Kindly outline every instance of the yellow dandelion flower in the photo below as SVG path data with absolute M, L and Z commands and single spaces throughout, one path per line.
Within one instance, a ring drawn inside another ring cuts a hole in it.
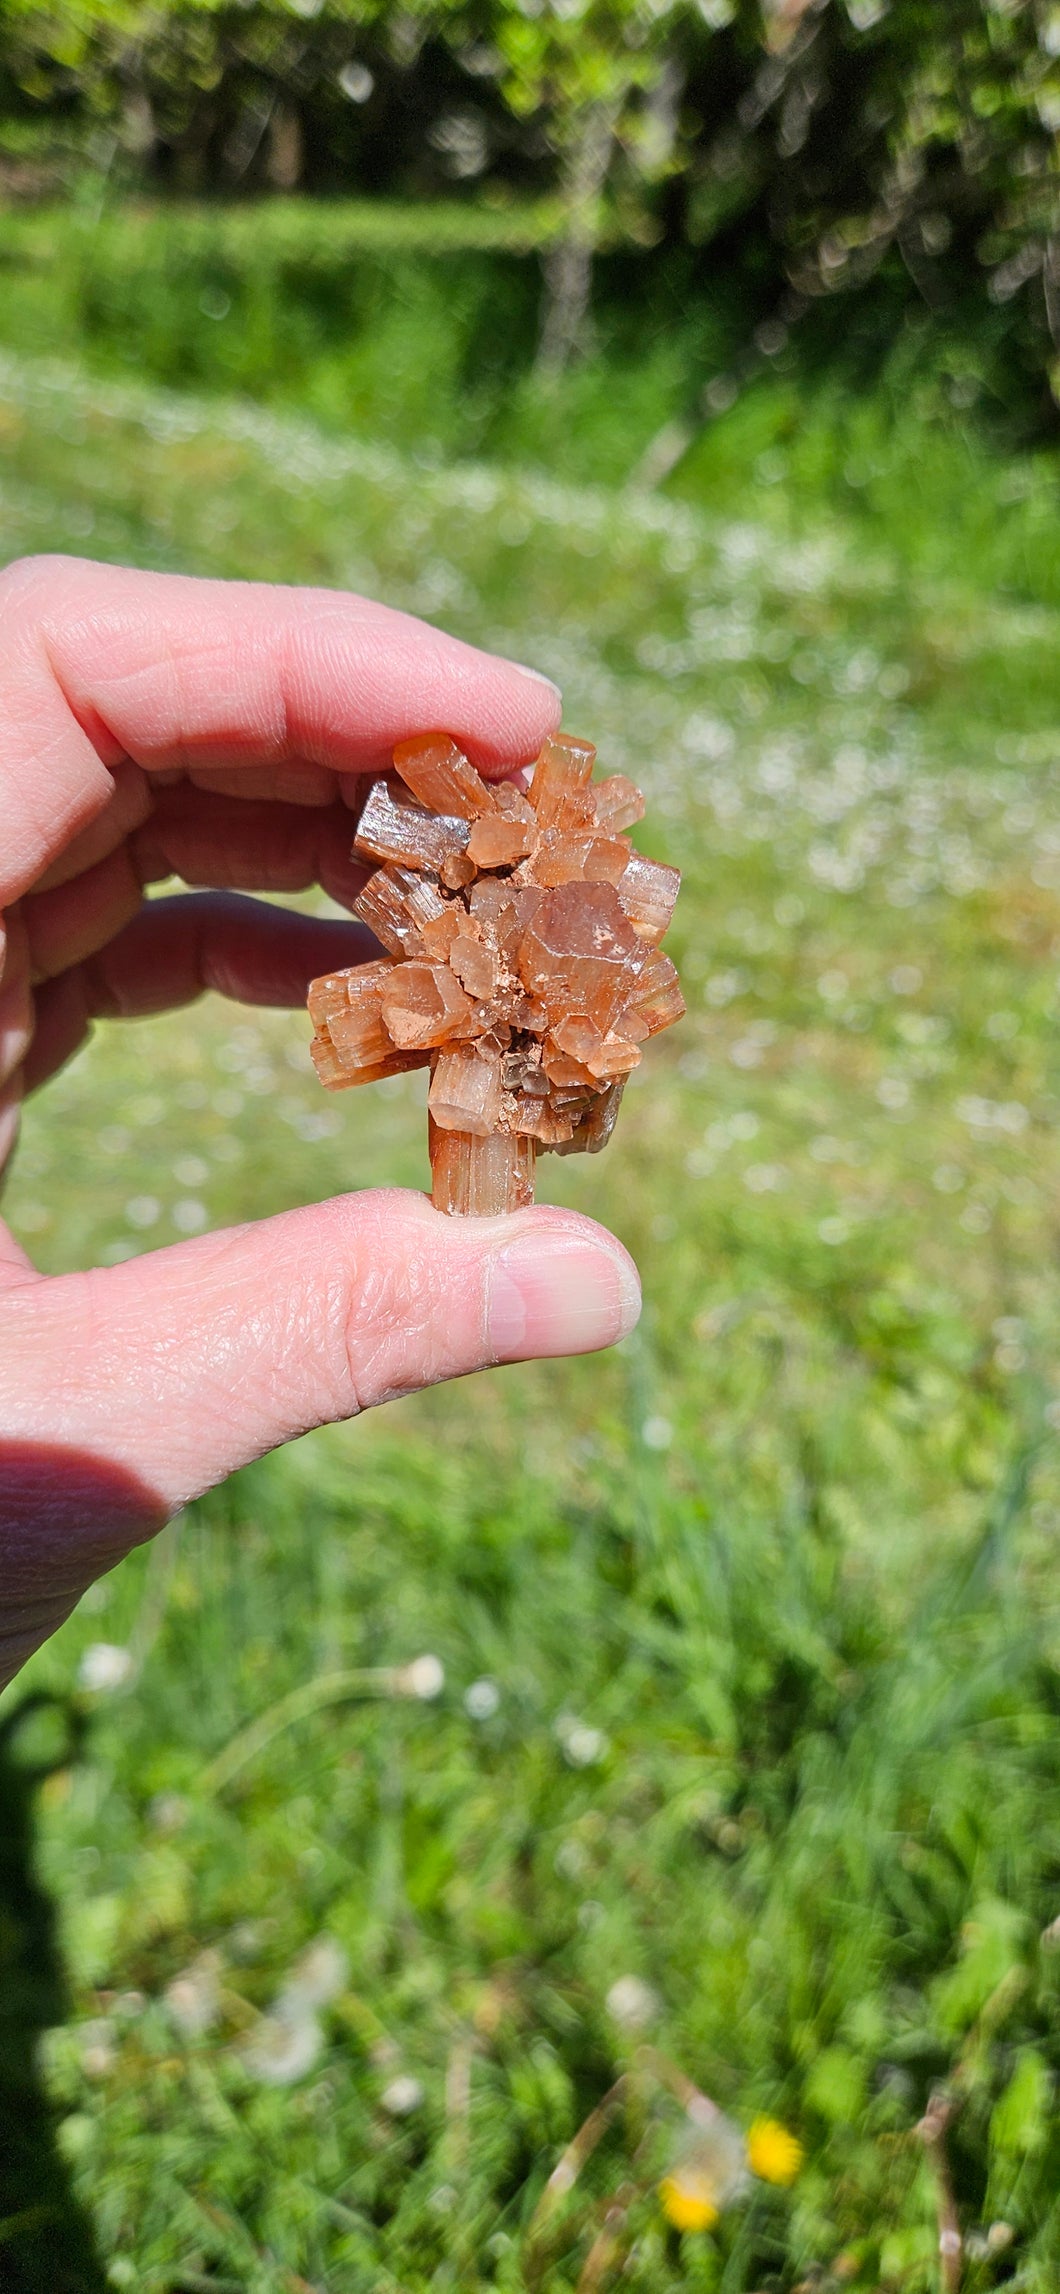
M 747 2162 L 752 2173 L 760 2179 L 776 2185 L 790 2186 L 798 2175 L 803 2159 L 803 2146 L 779 2121 L 761 2116 L 753 2122 L 747 2136 Z
M 746 2191 L 748 2179 L 745 2139 L 738 2127 L 704 2098 L 698 2098 L 698 2107 L 688 2110 L 684 2137 L 659 2188 L 662 2206 L 669 2220 L 680 2230 L 701 2231 L 713 2228 L 727 2206 Z
M 680 2231 L 702 2231 L 712 2228 L 719 2219 L 719 2209 L 708 2194 L 704 2179 L 691 2174 L 674 2173 L 664 2178 L 659 2187 L 660 2201 L 668 2220 Z

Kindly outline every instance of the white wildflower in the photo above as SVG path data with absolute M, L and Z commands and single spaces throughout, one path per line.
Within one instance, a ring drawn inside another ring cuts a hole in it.
M 421 2082 L 413 2074 L 400 2074 L 390 2081 L 380 2097 L 381 2106 L 390 2117 L 400 2118 L 410 2116 L 421 2108 L 425 2100 L 425 2091 Z
M 959 1224 L 967 1232 L 974 1234 L 985 1234 L 992 1224 L 992 1215 L 988 1206 L 982 1202 L 970 1202 L 960 1215 Z
M 323 1934 L 309 1944 L 291 1969 L 277 2001 L 275 2012 L 282 2017 L 297 2020 L 299 2015 L 327 2005 L 343 1991 L 348 1980 L 349 1966 L 347 1956 L 341 1945 L 331 1936 Z
M 273 2012 L 261 2017 L 243 2050 L 243 2062 L 249 2074 L 262 2084 L 281 2086 L 293 2084 L 305 2077 L 315 2064 L 323 2045 L 324 2035 L 318 2020 L 308 2013 L 295 2017 Z
M 396 1684 L 400 1693 L 424 1701 L 431 1701 L 441 1693 L 445 1684 L 445 1672 L 441 1660 L 434 1654 L 425 1653 L 412 1661 L 401 1671 Z
M 161 1792 L 152 1797 L 147 1810 L 148 1819 L 154 1829 L 164 1835 L 176 1833 L 183 1828 L 190 1812 L 190 1804 L 184 1796 L 173 1792 Z
M 586 1767 L 598 1764 L 607 1754 L 609 1742 L 603 1731 L 578 1720 L 569 1714 L 560 1714 L 555 1724 L 555 1733 L 570 1764 L 575 1767 Z
M 171 1214 L 172 1222 L 180 1233 L 190 1235 L 201 1232 L 208 1224 L 209 1215 L 205 1205 L 198 1199 L 186 1198 L 177 1202 L 173 1207 Z
M 787 1172 L 782 1165 L 763 1163 L 756 1163 L 748 1167 L 744 1174 L 744 1185 L 752 1194 L 762 1194 L 781 1191 L 787 1183 Z
M 469 1685 L 464 1698 L 465 1709 L 471 1719 L 486 1720 L 495 1715 L 500 1705 L 500 1692 L 496 1682 L 486 1676 Z
M 126 1223 L 138 1229 L 146 1229 L 156 1224 L 161 1214 L 161 1204 L 156 1197 L 145 1195 L 139 1195 L 130 1199 L 124 1206 L 124 1215 Z
M 883 1076 L 876 1087 L 876 1097 L 880 1105 L 890 1112 L 895 1112 L 903 1109 L 908 1105 L 910 1097 L 910 1086 L 904 1078 L 895 1076 Z
M 636 1975 L 631 1974 L 619 1978 L 611 1985 L 606 1997 L 607 2012 L 620 2027 L 630 2031 L 643 2031 L 657 2021 L 661 2011 L 661 2001 L 653 1987 Z
M 101 1642 L 92 1644 L 83 1652 L 78 1669 L 77 1682 L 81 1689 L 97 1693 L 112 1691 L 122 1686 L 128 1681 L 133 1669 L 133 1661 L 129 1648 Z
M 220 1954 L 215 1950 L 207 1950 L 170 1982 L 163 1995 L 171 2020 L 184 2038 L 192 2039 L 203 2036 L 217 2020 L 220 2008 L 219 1988 Z

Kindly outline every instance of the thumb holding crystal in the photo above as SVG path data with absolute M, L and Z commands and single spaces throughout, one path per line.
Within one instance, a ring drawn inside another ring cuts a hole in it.
M 641 1305 L 636 1269 L 617 1239 L 583 1215 L 541 1207 L 498 1219 L 449 1219 L 415 1193 L 370 1190 L 191 1240 L 121 1265 L 19 1286 L 5 1297 L 5 1312 L 40 1344 L 47 1321 L 64 1335 L 64 1384 L 72 1396 L 65 1424 L 83 1446 L 105 1450 L 153 1485 L 167 1510 L 210 1486 L 233 1469 L 297 1435 L 417 1389 L 499 1363 L 593 1351 L 612 1344 L 633 1329 Z
M 23 1600 L 37 1573 L 54 1594 L 56 1547 L 61 1545 L 66 1608 L 90 1580 L 189 1499 L 291 1437 L 434 1383 L 503 1362 L 594 1351 L 624 1337 L 636 1323 L 640 1302 L 637 1270 L 617 1240 L 579 1213 L 538 1207 L 500 1219 L 450 1219 L 416 1194 L 387 1190 L 358 1193 L 179 1244 L 112 1268 L 45 1279 L 27 1272 L 10 1280 L 3 1299 L 9 1361 L 21 1367 L 5 1398 L 0 1456 L 0 1526 L 20 1547 Z M 36 1447 L 52 1459 L 48 1504 L 36 1522 L 4 1460 Z M 85 1503 L 85 1471 L 94 1461 L 112 1477 L 122 1502 Z

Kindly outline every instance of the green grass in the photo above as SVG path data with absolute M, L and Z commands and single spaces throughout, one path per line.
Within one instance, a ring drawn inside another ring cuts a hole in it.
M 560 676 L 572 724 L 650 789 L 645 844 L 687 871 L 672 943 L 688 984 L 690 1019 L 654 1053 L 603 1160 L 544 1162 L 544 1190 L 613 1222 L 643 1266 L 644 1324 L 611 1359 L 502 1372 L 313 1438 L 231 1483 L 94 1591 L 28 1676 L 65 1696 L 92 1643 L 132 1652 L 125 1686 L 91 1695 L 88 1743 L 41 1791 L 39 1869 L 58 1903 L 73 1999 L 44 2054 L 66 2157 L 116 2286 L 349 2294 L 624 2285 L 652 2293 L 938 2286 L 936 2190 L 915 2126 L 936 2083 L 953 2088 L 949 2165 L 964 2233 L 963 2294 L 1007 2284 L 1049 2294 L 1060 2274 L 1060 2166 L 1052 2098 L 1060 2063 L 1058 1740 L 1057 975 L 1060 934 L 1054 481 L 1047 464 L 992 465 L 963 431 L 879 411 L 746 401 L 676 481 L 685 501 L 578 488 L 521 467 L 442 466 L 243 404 L 183 398 L 6 355 L 0 366 L 0 549 L 55 547 L 210 573 L 357 584 Z M 405 1079 L 333 1106 L 315 1088 L 300 1018 L 212 1007 L 103 1033 L 30 1112 L 7 1207 L 45 1266 L 116 1260 L 190 1230 L 367 1182 L 425 1183 L 423 1106 Z M 709 2235 L 677 2237 L 654 2195 L 684 2115 L 636 2051 L 647 2040 L 743 2124 L 767 2111 L 798 2131 L 808 2159 L 791 2193 L 760 2187 Z M 347 1974 L 320 2015 L 319 2052 L 283 2085 L 262 2079 L 272 2006 L 318 1936 L 342 1946 Z M 344 1669 L 400 1666 L 429 1651 L 446 1670 L 432 1702 L 369 1689 L 307 1710 L 234 1767 L 240 1731 Z M 630 2094 L 544 2236 L 527 2227 L 562 2148 L 627 2064 Z M 652 2021 L 633 2033 L 607 1999 L 627 1975 L 650 1987 Z M 623 2191 L 614 2256 L 589 2260 L 607 2194 Z M 844 478 L 844 431 L 881 459 L 868 488 Z
M 232 393 L 297 409 L 338 430 L 354 428 L 413 450 L 445 455 L 537 451 L 563 458 L 573 407 L 591 412 L 594 475 L 619 476 L 650 436 L 669 397 L 686 387 L 686 371 L 718 329 L 700 310 L 690 316 L 675 302 L 656 342 L 645 311 L 627 313 L 621 350 L 609 336 L 607 362 L 595 362 L 558 396 L 532 377 L 541 288 L 538 256 L 555 234 L 560 212 L 555 200 L 496 207 L 467 202 L 418 204 L 273 200 L 236 207 L 104 202 L 87 194 L 77 206 L 0 212 L 0 340 L 20 349 L 85 358 L 100 372 L 132 371 L 168 386 Z M 627 283 L 643 303 L 644 261 L 626 252 Z
M 73 206 L 0 210 L 0 342 L 22 355 L 61 356 L 102 377 L 132 374 L 167 387 L 248 399 L 432 462 L 482 457 L 514 467 L 535 467 L 570 483 L 626 484 L 652 458 L 676 421 L 691 440 L 674 476 L 674 492 L 697 505 L 738 514 L 749 483 L 772 519 L 833 518 L 939 585 L 974 557 L 980 591 L 995 585 L 1035 603 L 1060 603 L 1055 452 L 991 461 L 982 437 L 1013 440 L 1019 409 L 997 395 L 996 343 L 932 321 L 895 318 L 889 350 L 885 307 L 840 300 L 802 318 L 779 353 L 758 356 L 751 331 L 755 286 L 686 255 L 645 250 L 613 228 L 596 263 L 593 353 L 557 381 L 534 370 L 541 297 L 540 255 L 557 229 L 556 204 L 410 203 L 269 198 L 234 206 L 113 200 L 88 183 Z M 702 419 L 703 387 L 720 378 L 739 394 L 724 419 Z

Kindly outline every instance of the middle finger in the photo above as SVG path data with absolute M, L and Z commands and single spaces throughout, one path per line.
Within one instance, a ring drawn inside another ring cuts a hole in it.
M 185 783 L 162 792 L 151 818 L 114 852 L 62 885 L 26 896 L 21 905 L 33 981 L 51 979 L 101 950 L 140 909 L 143 885 L 176 876 L 193 887 L 261 892 L 295 892 L 319 885 L 343 907 L 351 907 L 370 870 L 350 857 L 352 822 L 349 810 L 342 803 L 319 809 L 201 792 Z

